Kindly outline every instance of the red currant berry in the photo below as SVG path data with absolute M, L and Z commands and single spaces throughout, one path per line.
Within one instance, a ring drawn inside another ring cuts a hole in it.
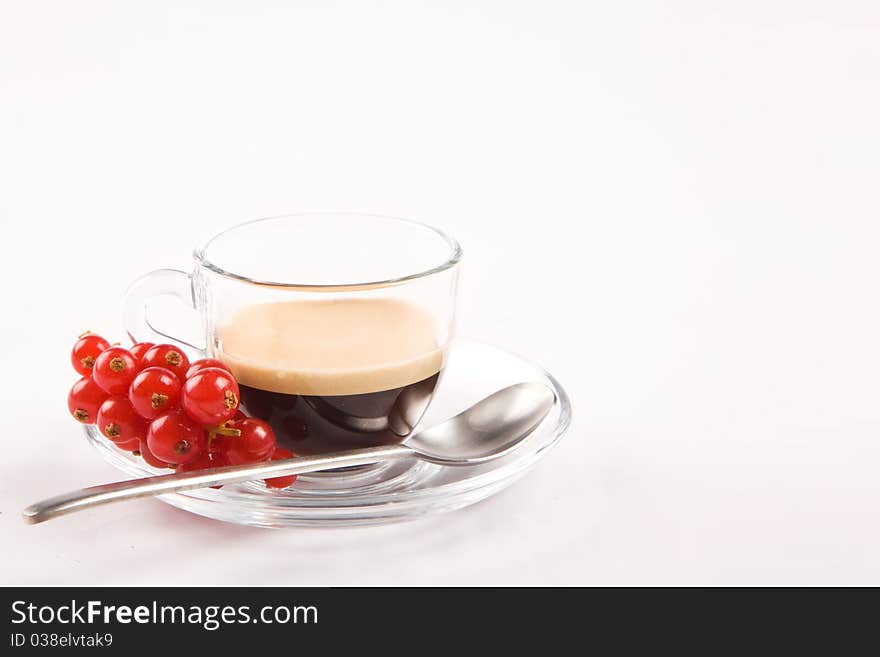
M 84 376 L 73 385 L 68 396 L 68 407 L 73 417 L 78 421 L 84 424 L 95 424 L 99 409 L 108 396 L 106 392 L 98 386 L 90 376 Z
M 136 438 L 128 441 L 121 441 L 123 442 L 115 441 L 114 443 L 116 447 L 124 451 L 135 453 L 139 453 L 140 445 L 140 440 Z
M 191 363 L 190 367 L 186 370 L 185 378 L 188 379 L 192 377 L 197 373 L 202 370 L 210 368 L 219 368 L 229 372 L 228 368 L 221 360 L 210 358 L 206 358 L 198 360 Z
M 91 375 L 95 362 L 99 354 L 110 346 L 106 340 L 98 335 L 87 332 L 79 337 L 72 350 L 71 355 L 71 362 L 75 370 L 82 375 Z
M 145 353 L 154 346 L 154 343 L 148 342 L 138 342 L 128 349 L 139 363 L 140 363 Z
M 231 465 L 222 442 L 219 448 L 212 445 L 209 448 L 214 466 L 212 467 L 219 467 Z M 217 441 L 211 441 L 212 443 Z
M 146 421 L 138 415 L 128 398 L 120 395 L 107 398 L 101 406 L 99 410 L 96 423 L 100 432 L 109 439 L 115 442 L 127 442 L 131 440 L 146 438 Z
M 167 468 L 168 464 L 155 456 L 150 449 L 146 439 L 140 440 L 139 449 L 140 455 L 147 464 L 155 468 Z
M 96 383 L 110 395 L 122 395 L 126 394 L 130 385 L 140 368 L 136 360 L 129 351 L 121 347 L 111 347 L 100 353 L 95 362 L 92 375 Z
M 184 464 L 179 465 L 176 471 L 179 473 L 184 472 L 189 472 L 209 468 L 218 467 L 219 464 L 215 462 L 214 456 L 210 452 L 206 451 L 198 455 L 194 460 L 193 460 Z
M 199 455 L 207 450 L 207 439 L 205 430 L 196 422 L 181 412 L 175 412 L 161 416 L 150 423 L 147 434 L 147 443 L 152 454 L 166 463 L 180 465 L 195 460 Z
M 227 452 L 229 445 L 229 441 L 236 439 L 228 436 L 217 434 L 216 429 L 209 429 L 209 437 L 208 450 L 218 462 L 222 462 L 225 466 L 231 464 L 227 456 Z M 236 429 L 234 433 L 241 434 Z
M 175 373 L 182 382 L 185 380 L 185 375 L 190 364 L 187 356 L 183 353 L 179 347 L 169 344 L 160 344 L 152 347 L 143 354 L 141 361 L 142 367 L 163 367 Z
M 231 427 L 240 431 L 242 435 L 235 437 L 223 436 L 222 449 L 230 464 L 237 465 L 263 461 L 270 459 L 276 448 L 276 441 L 274 433 L 270 425 L 265 421 L 255 418 L 247 418 L 226 424 Z
M 151 420 L 161 415 L 176 409 L 179 405 L 181 385 L 180 381 L 174 373 L 164 368 L 154 367 L 148 367 L 137 374 L 129 389 L 129 398 L 136 411 L 144 418 Z
M 265 479 L 264 482 L 267 487 L 272 488 L 281 489 L 286 488 L 293 484 L 297 479 L 297 475 L 288 475 Z M 270 460 L 280 460 L 294 457 L 293 453 L 286 449 L 278 447 L 275 450 Z
M 203 425 L 218 425 L 232 418 L 235 414 L 239 405 L 239 388 L 237 382 L 227 370 L 218 368 L 208 368 L 198 372 L 184 383 L 181 395 L 181 403 L 183 408 L 190 417 Z

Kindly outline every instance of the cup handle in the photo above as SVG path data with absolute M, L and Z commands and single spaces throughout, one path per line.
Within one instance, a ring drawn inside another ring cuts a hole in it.
M 158 296 L 174 296 L 190 310 L 196 309 L 195 294 L 191 275 L 183 271 L 172 269 L 159 269 L 140 277 L 126 291 L 123 303 L 123 323 L 126 332 L 134 342 L 147 342 L 162 343 L 170 341 L 200 352 L 204 352 L 204 345 L 200 346 L 163 332 L 154 327 L 149 320 L 149 301 Z

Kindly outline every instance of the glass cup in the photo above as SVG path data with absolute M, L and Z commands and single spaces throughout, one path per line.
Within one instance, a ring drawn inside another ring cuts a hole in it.
M 224 362 L 238 379 L 244 411 L 271 423 L 280 444 L 299 454 L 320 454 L 338 450 L 402 442 L 410 435 L 426 409 L 443 370 L 454 327 L 457 279 L 462 252 L 456 241 L 433 227 L 397 218 L 339 213 L 317 213 L 272 217 L 244 223 L 217 234 L 194 253 L 195 265 L 192 273 L 169 269 L 155 270 L 136 281 L 126 293 L 123 312 L 126 331 L 135 342 L 174 343 Z M 170 294 L 199 313 L 204 345 L 182 341 L 154 328 L 147 315 L 150 298 Z

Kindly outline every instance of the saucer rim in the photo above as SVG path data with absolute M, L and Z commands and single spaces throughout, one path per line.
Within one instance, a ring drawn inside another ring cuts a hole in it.
M 342 526 L 386 523 L 407 520 L 438 512 L 455 510 L 489 497 L 512 484 L 528 471 L 560 441 L 570 426 L 572 417 L 571 399 L 562 384 L 544 368 L 513 352 L 487 343 L 467 340 L 456 340 L 457 346 L 492 350 L 521 361 L 536 370 L 553 391 L 556 398 L 550 414 L 535 430 L 534 435 L 545 432 L 545 438 L 530 451 L 526 450 L 529 440 L 500 461 L 496 467 L 469 477 L 416 489 L 375 492 L 366 495 L 357 493 L 358 489 L 327 494 L 316 494 L 314 499 L 283 497 L 283 491 L 272 491 L 253 481 L 221 489 L 201 489 L 157 496 L 159 500 L 178 508 L 200 515 L 231 523 L 264 527 L 309 526 Z M 149 466 L 129 453 L 118 449 L 92 425 L 82 427 L 89 442 L 110 465 L 134 477 L 151 476 L 168 472 Z M 413 468 L 417 467 L 426 472 L 437 472 L 442 466 L 414 461 Z M 264 503 L 267 509 L 257 508 Z

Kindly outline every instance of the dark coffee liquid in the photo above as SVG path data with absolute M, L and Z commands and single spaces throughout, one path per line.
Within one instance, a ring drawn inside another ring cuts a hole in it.
M 439 377 L 439 373 L 404 387 L 360 394 L 311 396 L 276 393 L 240 384 L 242 402 L 248 414 L 268 421 L 276 434 L 279 444 L 299 455 L 321 454 L 335 451 L 399 443 L 408 437 L 426 409 Z

